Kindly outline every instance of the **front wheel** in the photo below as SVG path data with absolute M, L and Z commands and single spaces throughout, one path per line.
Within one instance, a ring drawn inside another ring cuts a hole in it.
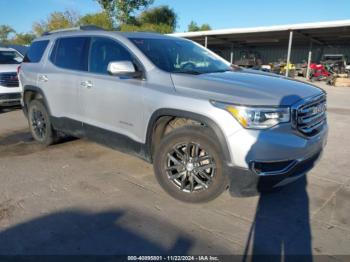
M 201 202 L 207 202 L 219 196 L 228 186 L 228 179 L 223 173 L 223 166 L 220 148 L 218 147 L 214 137 L 208 128 L 196 126 L 187 126 L 175 130 L 170 133 L 163 139 L 156 152 L 154 160 L 154 168 L 157 180 L 166 192 L 176 199 L 186 202 L 198 203 Z
M 47 146 L 52 144 L 56 142 L 58 138 L 56 131 L 53 128 L 51 124 L 48 112 L 45 106 L 41 100 L 34 100 L 30 102 L 28 109 L 28 120 L 31 133 L 34 139 L 38 142 L 42 144 Z

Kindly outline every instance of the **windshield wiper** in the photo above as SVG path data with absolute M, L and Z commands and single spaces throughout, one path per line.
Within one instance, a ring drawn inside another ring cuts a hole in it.
M 202 74 L 205 72 L 201 72 L 194 70 L 185 70 L 181 71 L 176 71 L 173 73 L 177 73 L 190 74 L 197 75 Z
M 210 71 L 206 71 L 202 72 L 194 70 L 183 70 L 173 72 L 176 73 L 191 74 L 196 75 L 204 74 L 219 73 L 227 72 L 228 71 L 233 72 L 233 70 L 231 69 L 222 69 L 224 70 Z
M 209 74 L 210 73 L 221 73 L 230 71 L 230 72 L 234 71 L 231 69 L 224 69 L 222 70 L 204 72 Z

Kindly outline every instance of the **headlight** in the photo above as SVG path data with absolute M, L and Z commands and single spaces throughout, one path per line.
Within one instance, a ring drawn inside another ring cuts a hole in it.
M 253 107 L 229 104 L 224 103 L 220 102 L 212 101 L 213 105 L 225 110 L 229 112 L 244 128 L 253 129 L 265 129 L 270 128 L 280 123 L 286 123 L 290 121 L 290 107 Z

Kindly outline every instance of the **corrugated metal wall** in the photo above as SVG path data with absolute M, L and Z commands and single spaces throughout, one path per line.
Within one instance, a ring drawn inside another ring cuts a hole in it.
M 235 48 L 233 49 L 234 55 L 234 60 L 240 59 L 243 51 L 257 52 L 260 56 L 264 64 L 267 64 L 271 62 L 275 62 L 281 59 L 286 60 L 287 52 L 287 45 L 285 48 L 273 46 L 266 46 L 264 47 L 258 47 L 246 49 Z M 314 45 L 312 49 L 313 54 L 312 59 L 313 62 L 319 62 L 323 54 L 346 54 L 350 60 L 350 43 L 348 46 L 328 47 L 323 47 Z M 308 46 L 292 46 L 291 61 L 293 63 L 300 63 L 307 60 L 308 56 Z M 223 48 L 217 46 L 215 47 L 211 47 L 209 42 L 209 48 L 230 62 L 230 55 L 231 49 L 223 47 Z

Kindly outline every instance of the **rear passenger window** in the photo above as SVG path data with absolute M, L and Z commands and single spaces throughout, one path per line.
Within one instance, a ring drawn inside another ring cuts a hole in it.
M 25 56 L 23 60 L 23 62 L 30 63 L 36 63 L 40 62 L 41 59 L 49 42 L 49 40 L 42 40 L 44 41 L 39 41 L 33 42 Z
M 88 52 L 87 51 L 89 47 L 90 38 L 86 37 L 70 37 L 68 38 L 61 38 L 57 40 L 54 47 L 50 57 L 51 61 L 57 66 L 66 69 L 85 71 L 87 71 Z
M 129 61 L 133 62 L 133 59 L 127 49 L 115 41 L 111 39 L 98 37 L 92 39 L 91 47 L 90 49 L 90 53 L 89 72 L 105 74 L 108 74 L 107 68 L 109 63 L 113 61 L 113 62 L 124 61 Z

